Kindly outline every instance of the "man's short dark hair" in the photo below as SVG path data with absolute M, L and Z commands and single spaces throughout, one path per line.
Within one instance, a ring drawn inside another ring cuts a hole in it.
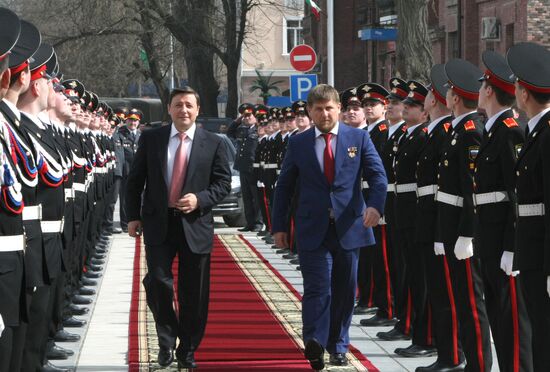
M 335 88 L 329 85 L 325 84 L 321 84 L 314 87 L 308 94 L 307 101 L 307 105 L 311 107 L 314 104 L 318 102 L 330 101 L 331 100 L 337 103 L 340 103 L 339 93 Z
M 534 99 L 538 104 L 543 105 L 550 103 L 550 94 L 546 93 L 543 93 L 535 92 L 519 84 L 520 89 L 523 89 L 528 91 L 529 93 Z
M 483 82 L 488 86 L 492 88 L 495 93 L 496 99 L 500 106 L 511 107 L 515 102 L 515 96 L 510 94 L 486 80 Z
M 198 93 L 192 88 L 188 86 L 183 86 L 183 87 L 171 89 L 173 90 L 170 92 L 169 103 L 170 104 L 171 104 L 173 99 L 176 95 L 182 94 L 187 95 L 187 94 L 191 94 L 195 96 L 197 102 L 197 106 L 200 106 L 200 98 Z
M 4 72 L 4 71 L 8 69 L 9 65 L 9 55 L 7 55 L 1 60 L 0 61 L 0 74 Z

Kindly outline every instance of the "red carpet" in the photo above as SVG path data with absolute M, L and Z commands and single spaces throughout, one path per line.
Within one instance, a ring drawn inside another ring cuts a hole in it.
M 215 236 L 211 263 L 211 288 L 209 317 L 205 336 L 195 356 L 200 370 L 231 371 L 242 370 L 269 371 L 311 371 L 308 361 L 304 360 L 300 335 L 291 329 L 282 314 L 277 311 L 278 305 L 269 298 L 264 291 L 265 287 L 258 283 L 263 279 L 250 273 L 262 266 L 267 274 L 285 283 L 276 289 L 285 291 L 297 304 L 299 296 L 293 289 L 246 240 L 231 236 L 237 249 Z M 151 315 L 145 305 L 145 295 L 141 281 L 145 271 L 142 248 L 137 240 L 134 267 L 134 279 L 129 332 L 129 352 L 128 359 L 130 371 L 145 371 L 159 368 L 155 361 L 158 346 Z M 363 366 L 362 370 L 377 371 L 358 351 L 352 350 L 357 362 Z M 248 260 L 237 259 L 236 249 L 249 254 L 252 259 Z M 246 261 L 254 262 L 250 272 Z

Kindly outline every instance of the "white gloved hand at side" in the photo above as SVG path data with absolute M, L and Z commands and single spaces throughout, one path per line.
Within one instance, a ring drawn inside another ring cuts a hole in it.
M 4 329 L 5 329 L 5 327 L 2 316 L 0 313 L 0 338 L 2 334 Z
M 510 275 L 515 277 L 520 272 L 518 271 L 513 271 L 513 266 L 514 252 L 504 251 L 501 258 L 500 267 L 506 274 L 506 275 L 510 276 Z
M 549 295 L 550 298 L 550 276 L 548 276 L 547 279 L 547 291 Z
M 435 255 L 445 255 L 445 253 L 444 244 L 440 242 L 435 242 L 434 245 L 434 251 Z
M 459 236 L 455 244 L 454 252 L 457 259 L 462 260 L 472 257 L 474 252 L 473 251 L 473 238 L 471 237 L 467 237 Z

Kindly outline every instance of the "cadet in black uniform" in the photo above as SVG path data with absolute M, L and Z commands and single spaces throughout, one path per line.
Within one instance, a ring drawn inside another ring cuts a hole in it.
M 384 214 L 380 222 L 380 249 L 375 250 L 373 269 L 375 283 L 380 284 L 376 287 L 375 302 L 379 309 L 385 309 L 379 312 L 384 318 L 391 319 L 396 318 L 396 305 L 406 301 L 407 292 L 405 288 L 404 256 L 402 251 L 398 249 L 399 245 L 395 243 L 396 239 L 394 202 L 395 198 L 395 175 L 393 166 L 400 141 L 405 134 L 407 129 L 402 114 L 404 107 L 402 100 L 407 99 L 408 91 L 407 82 L 399 78 L 395 77 L 389 80 L 390 93 L 387 98 L 388 102 L 386 116 L 388 123 L 388 139 L 380 155 L 385 169 L 388 182 L 387 194 Z M 400 333 L 406 340 L 411 337 Z M 400 309 L 406 307 L 402 305 Z
M 1 299 L 0 304 L 0 372 L 13 372 L 12 358 L 15 359 L 14 347 L 21 332 L 21 325 L 26 319 L 25 299 L 24 258 L 25 241 L 22 218 L 24 205 L 20 182 L 18 178 L 10 149 L 16 151 L 12 147 L 6 120 L 0 112 L 0 177 L 1 194 L 0 203 L 0 273 L 0 295 Z M 9 80 L 10 74 L 9 66 L 10 52 L 19 38 L 21 27 L 19 18 L 12 12 L 4 8 L 0 8 L 0 77 L 2 81 Z M 6 88 L 0 88 L 0 100 L 6 93 Z
M 371 139 L 379 155 L 386 142 L 388 133 L 388 124 L 385 118 L 387 99 L 389 93 L 385 88 L 378 84 L 372 83 L 366 83 L 357 87 L 357 96 L 362 104 L 368 124 L 364 129 L 368 131 Z M 373 267 L 373 259 L 374 251 L 381 249 L 382 244 L 360 249 L 360 255 L 358 265 L 358 279 L 359 297 L 355 313 L 365 313 L 367 309 L 376 305 L 375 300 L 375 293 L 380 293 L 378 287 L 380 283 L 375 281 Z M 377 309 L 380 311 L 371 318 L 361 320 L 362 325 L 376 326 L 391 325 L 395 323 L 395 319 L 389 319 L 385 309 Z M 377 242 L 381 242 L 381 231 L 379 226 L 372 228 Z M 368 184 L 364 181 L 362 186 L 365 199 L 366 201 L 368 197 Z
M 260 105 L 255 109 L 252 105 L 241 105 L 242 115 L 239 119 L 232 122 L 227 131 L 227 135 L 236 141 L 237 145 L 237 154 L 233 168 L 239 172 L 246 221 L 246 225 L 238 231 L 253 231 L 257 232 L 261 230 L 263 225 L 261 216 L 259 199 L 256 191 L 257 181 L 253 173 L 253 167 L 255 151 L 258 144 L 257 123 L 256 115 L 263 115 L 268 113 L 266 106 Z
M 127 221 L 125 209 L 126 180 L 132 164 L 135 153 L 137 150 L 140 133 L 138 128 L 140 121 L 142 118 L 142 113 L 136 109 L 131 109 L 125 117 L 125 125 L 119 128 L 114 139 L 116 146 L 122 146 L 124 153 L 124 159 L 122 162 L 122 178 L 120 184 L 119 202 L 120 212 L 120 219 L 121 227 L 124 232 L 127 232 Z
M 515 120 L 511 107 L 515 102 L 515 87 L 511 77 L 512 73 L 503 56 L 493 51 L 484 51 L 482 58 L 487 70 L 481 78 L 483 82 L 479 92 L 479 107 L 485 110 L 488 116 L 480 149 L 476 159 L 474 186 L 474 199 L 477 217 L 475 236 L 475 254 L 480 258 L 484 291 L 484 297 L 499 365 L 500 371 L 513 370 L 532 371 L 531 331 L 520 285 L 521 278 L 513 270 L 513 260 L 515 248 L 514 240 L 516 223 L 515 169 L 516 161 L 524 141 L 524 132 Z
M 483 287 L 478 258 L 473 257 L 474 216 L 473 193 L 473 176 L 476 159 L 481 141 L 483 124 L 480 115 L 476 112 L 480 85 L 478 80 L 482 73 L 478 68 L 466 61 L 454 58 L 445 65 L 449 88 L 447 92 L 446 100 L 455 117 L 452 121 L 452 134 L 446 138 L 442 148 L 443 154 L 440 160 L 438 174 L 438 190 L 437 194 L 438 224 L 434 249 L 440 250 L 443 245 L 448 262 L 451 276 L 460 328 L 460 336 L 467 363 L 466 370 L 477 371 L 490 371 L 492 364 L 489 324 L 483 300 Z
M 518 206 L 518 215 L 516 227 L 516 244 L 514 258 L 514 270 L 520 270 L 521 284 L 529 318 L 531 322 L 532 331 L 533 363 L 534 371 L 547 371 L 550 365 L 550 209 L 550 64 L 550 53 L 545 47 L 532 43 L 520 43 L 510 48 L 507 55 L 507 61 L 516 78 L 515 87 L 516 102 L 520 110 L 524 110 L 529 118 L 526 140 L 520 151 L 516 166 L 516 194 Z
M 458 321 L 451 278 L 444 249 L 434 253 L 437 219 L 437 208 L 436 201 L 438 164 L 442 155 L 442 145 L 451 132 L 451 123 L 452 117 L 446 102 L 446 89 L 447 78 L 442 63 L 432 67 L 430 74 L 430 82 L 429 91 L 423 106 L 430 116 L 431 122 L 428 126 L 428 136 L 425 146 L 420 154 L 416 169 L 417 177 L 417 221 L 423 221 L 415 228 L 415 243 L 423 253 L 425 261 L 428 300 L 430 305 L 433 328 L 433 336 L 436 340 L 437 360 L 429 366 L 416 368 L 416 372 L 431 371 L 462 371 L 465 365 L 458 334 Z

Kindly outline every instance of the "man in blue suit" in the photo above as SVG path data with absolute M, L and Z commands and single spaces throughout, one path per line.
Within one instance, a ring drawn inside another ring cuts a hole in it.
M 275 191 L 272 225 L 275 241 L 279 247 L 288 247 L 286 223 L 291 197 L 297 192 L 298 202 L 295 221 L 296 236 L 304 287 L 302 306 L 303 336 L 305 347 L 305 355 L 314 370 L 324 369 L 324 349 L 330 353 L 330 364 L 342 366 L 348 364 L 345 355 L 349 346 L 349 331 L 355 299 L 357 265 L 360 248 L 374 245 L 374 236 L 371 228 L 377 224 L 383 211 L 387 188 L 387 180 L 382 163 L 366 131 L 350 127 L 338 122 L 341 107 L 338 93 L 332 86 L 320 85 L 310 91 L 307 101 L 308 112 L 316 126 L 289 139 L 287 151 Z M 362 180 L 368 182 L 370 189 L 368 200 L 364 200 L 361 188 Z

